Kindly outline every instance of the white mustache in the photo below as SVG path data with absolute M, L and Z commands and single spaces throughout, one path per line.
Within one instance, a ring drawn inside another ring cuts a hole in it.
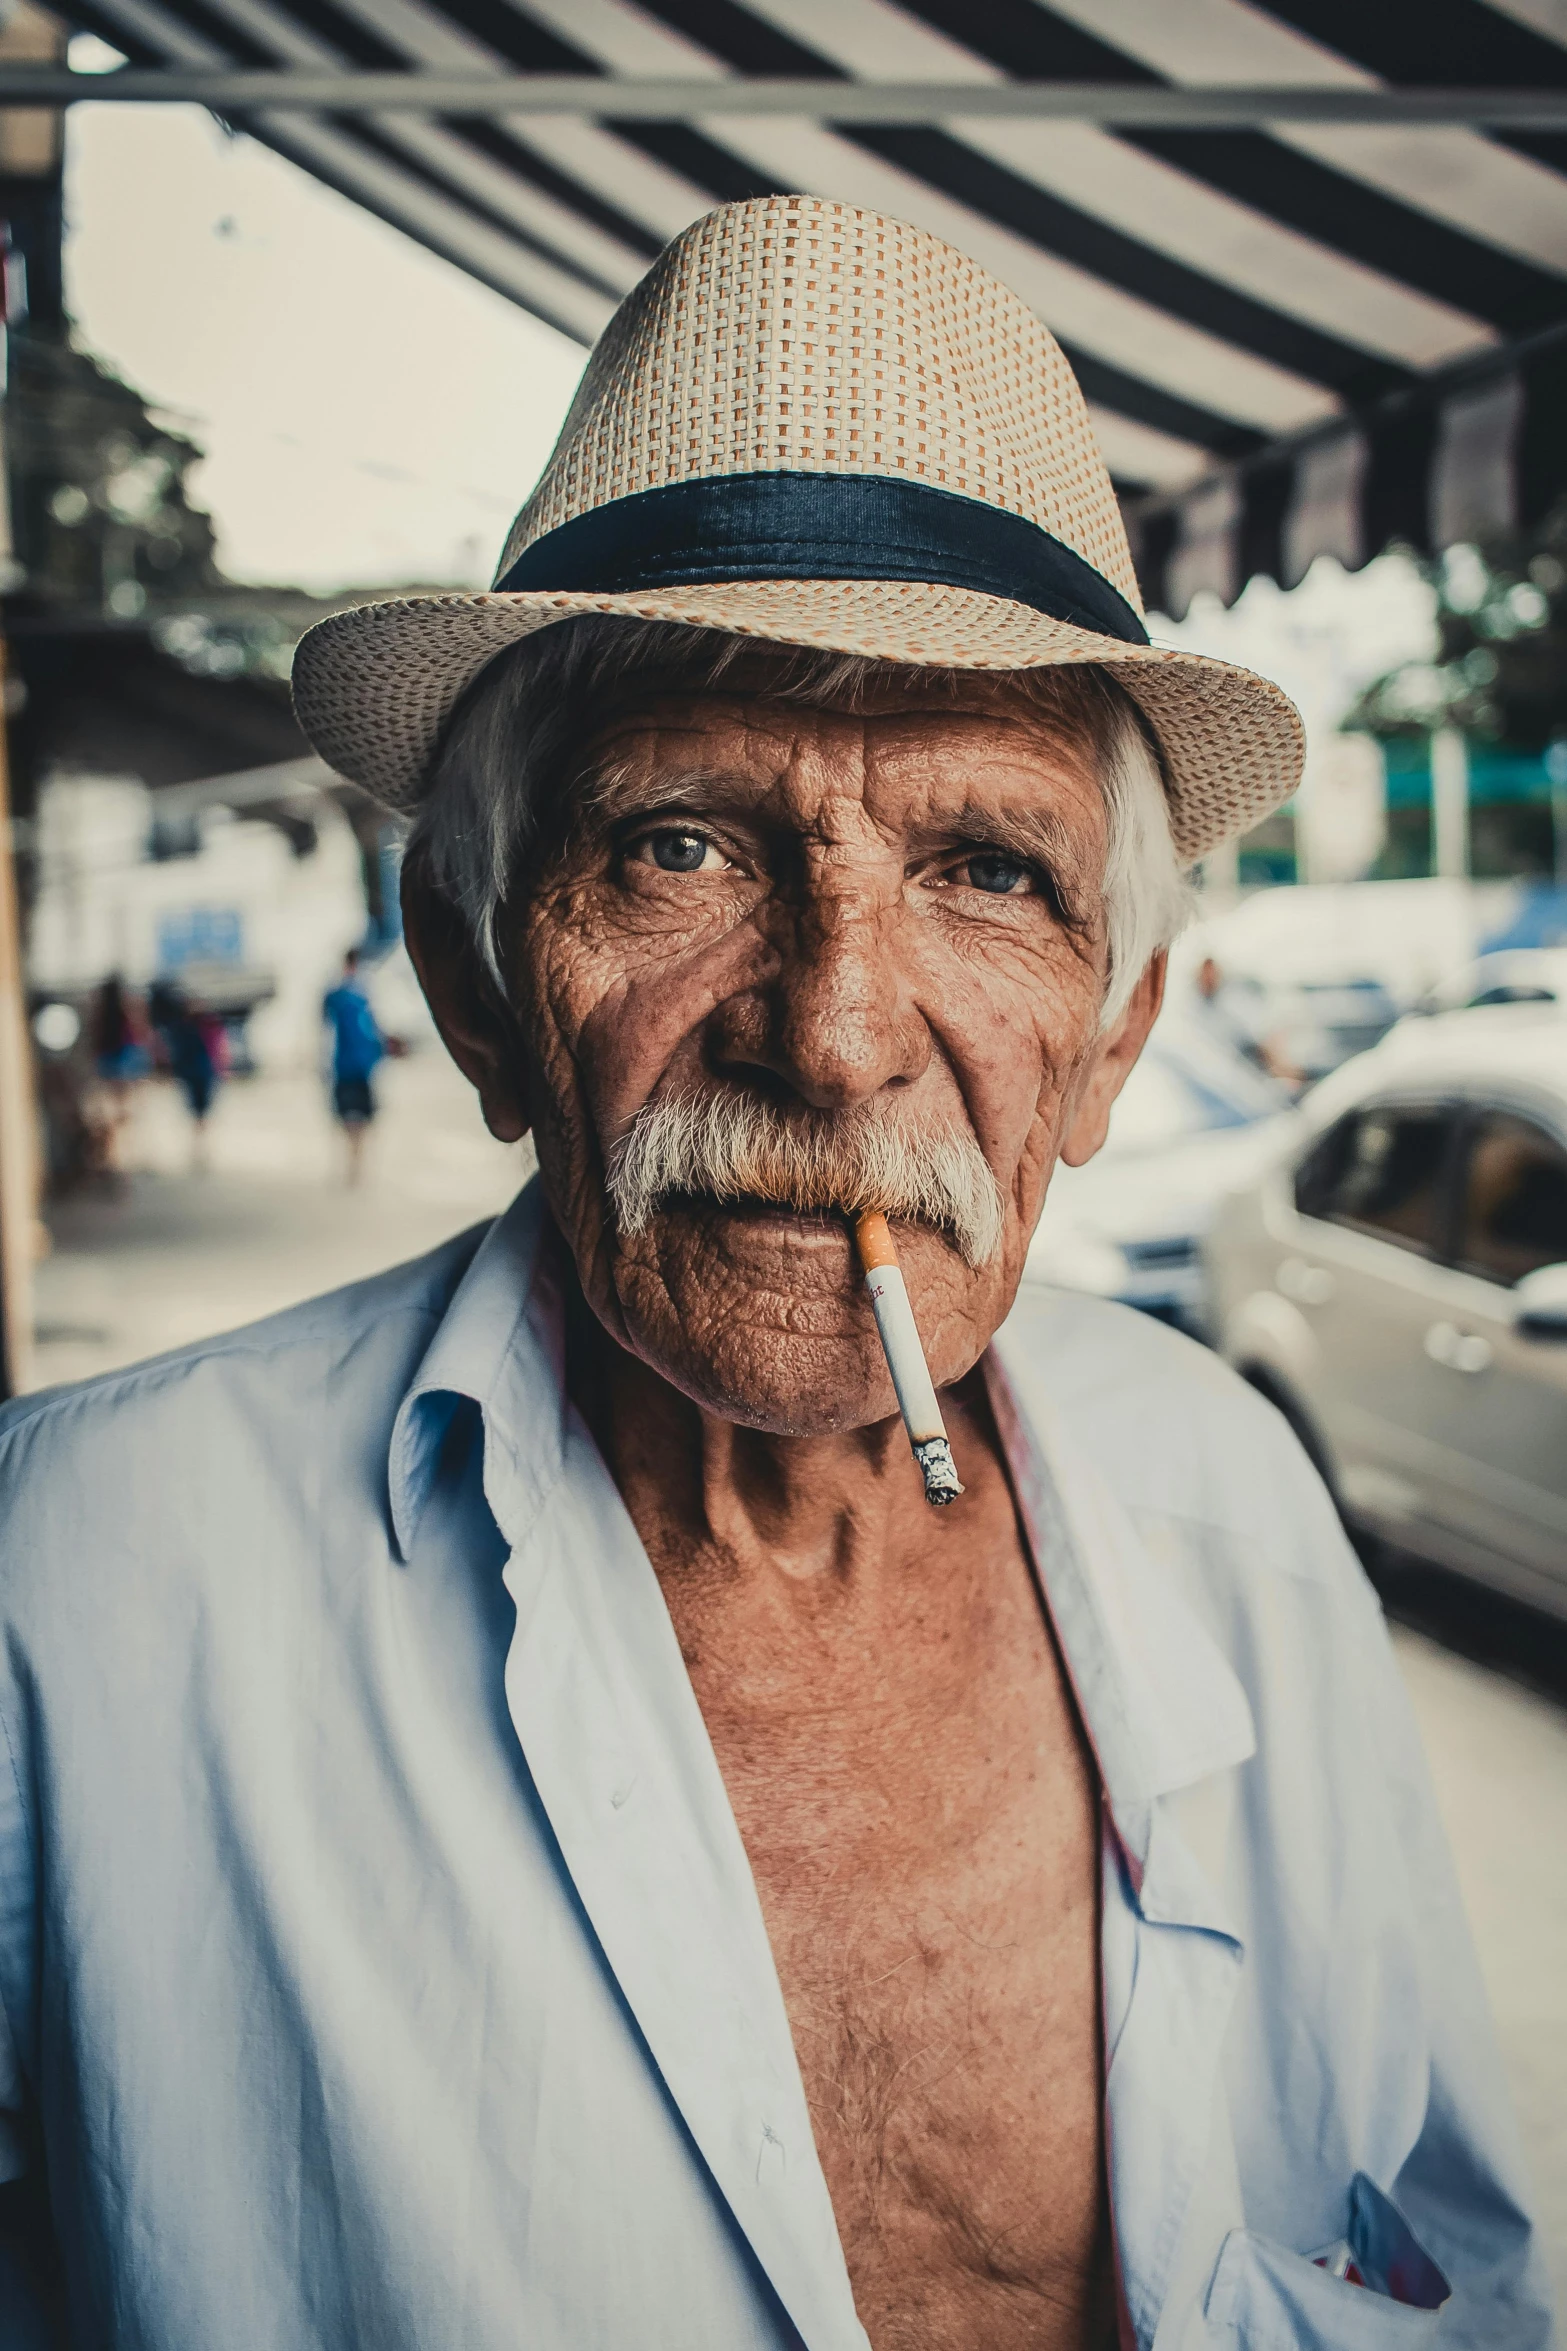
M 835 1113 L 782 1109 L 756 1096 L 714 1091 L 653 1100 L 645 1105 L 608 1153 L 607 1188 L 618 1227 L 627 1237 L 643 1232 L 660 1201 L 678 1195 L 760 1199 L 800 1211 L 855 1210 L 875 1205 L 891 1217 L 930 1224 L 950 1233 L 967 1263 L 976 1269 L 995 1256 L 1003 1236 L 1006 1203 L 973 1134 L 958 1128 L 932 1134 L 909 1129 L 864 1105 Z

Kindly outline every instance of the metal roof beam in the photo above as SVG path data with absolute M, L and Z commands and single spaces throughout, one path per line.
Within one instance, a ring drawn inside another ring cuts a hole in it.
M 685 121 L 700 117 L 797 116 L 842 123 L 919 124 L 988 117 L 1095 122 L 1114 127 L 1210 130 L 1283 123 L 1567 130 L 1567 89 L 1228 87 L 1207 88 L 1041 81 L 905 83 L 786 77 L 627 79 L 614 76 L 478 74 L 420 70 L 403 71 L 128 68 L 93 74 L 52 67 L 0 65 L 0 106 L 56 107 L 81 102 L 194 102 L 228 114 L 283 108 L 340 114 L 399 109 L 454 115 L 585 115 L 610 120 Z

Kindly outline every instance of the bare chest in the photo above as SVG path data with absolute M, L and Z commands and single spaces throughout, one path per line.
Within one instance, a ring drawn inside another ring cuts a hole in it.
M 761 1889 L 816 2133 L 862 2319 L 877 2351 L 1087 2344 L 1104 2246 L 1094 1899 L 1088 1867 L 1068 1878 L 1026 1854 L 1027 1831 L 998 1819 L 966 1857 L 874 1873 L 862 1860 L 849 1883 L 806 1904 L 768 1872 Z
M 936 1641 L 923 1686 L 917 1657 L 878 1673 L 857 1642 L 834 1665 L 818 1654 L 792 1705 L 769 1704 L 764 1721 L 714 1697 L 708 1720 L 759 1890 L 859 2312 L 875 2351 L 1044 2351 L 1102 2341 L 1107 2277 L 1098 1978 L 1096 1789 L 1048 1635 L 1025 1576 L 1018 1606 L 980 1630 L 991 1638 Z

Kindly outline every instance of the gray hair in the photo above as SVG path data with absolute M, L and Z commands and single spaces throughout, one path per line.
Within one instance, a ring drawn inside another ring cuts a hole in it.
M 580 748 L 632 680 L 660 689 L 709 690 L 757 646 L 751 638 L 681 625 L 590 615 L 551 626 L 488 663 L 455 710 L 432 764 L 430 787 L 411 832 L 409 851 L 462 918 L 495 981 L 502 986 L 497 926 L 529 855 L 569 814 L 574 788 L 587 785 Z M 1107 1027 L 1122 1012 L 1150 959 L 1177 936 L 1192 913 L 1192 889 L 1175 852 L 1160 760 L 1151 732 L 1130 694 L 1097 665 L 1054 665 L 1003 674 L 1024 699 L 1091 740 L 1109 820 L 1103 891 L 1107 930 L 1108 980 L 1102 1020 Z M 767 698 L 810 707 L 852 709 L 861 705 L 867 688 L 887 676 L 908 676 L 908 666 L 806 647 L 768 647 Z M 954 688 L 972 673 L 920 671 L 931 692 Z
M 622 1234 L 644 1231 L 656 1207 L 671 1194 L 774 1201 L 805 1212 L 877 1207 L 891 1216 L 932 1224 L 949 1232 L 971 1268 L 993 1259 L 1004 1236 L 1007 1204 L 973 1134 L 959 1124 L 944 1133 L 904 1125 L 898 1115 L 864 1102 L 830 1114 L 784 1106 L 766 1098 L 720 1088 L 652 1097 L 609 1149 L 606 1187 Z

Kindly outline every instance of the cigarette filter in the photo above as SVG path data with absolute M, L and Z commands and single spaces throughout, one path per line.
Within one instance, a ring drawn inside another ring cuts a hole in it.
M 855 1217 L 856 1245 L 905 1427 L 924 1482 L 926 1500 L 933 1506 L 947 1505 L 963 1493 L 887 1219 L 880 1211 L 868 1210 Z

